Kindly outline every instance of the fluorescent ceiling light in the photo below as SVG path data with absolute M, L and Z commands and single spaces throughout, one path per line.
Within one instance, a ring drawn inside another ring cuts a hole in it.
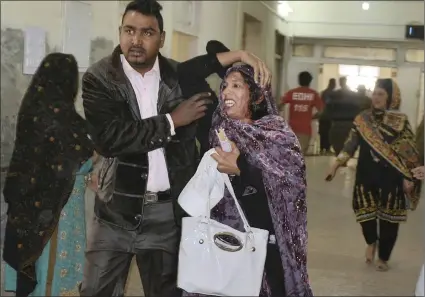
M 363 2 L 362 5 L 362 9 L 365 10 L 369 10 L 370 5 L 369 4 L 368 2 Z
M 288 3 L 290 1 L 278 1 L 278 14 L 282 16 L 283 17 L 287 17 L 291 12 L 292 14 L 293 10 Z

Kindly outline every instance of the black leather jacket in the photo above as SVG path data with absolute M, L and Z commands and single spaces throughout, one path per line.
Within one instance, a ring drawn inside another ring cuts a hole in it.
M 339 89 L 329 94 L 330 99 L 326 107 L 326 114 L 328 118 L 335 122 L 341 121 L 343 122 L 347 121 L 352 122 L 355 118 L 361 111 L 361 106 L 360 101 L 358 95 L 354 92 L 348 89 Z
M 159 62 L 161 77 L 158 96 L 158 116 L 145 119 L 141 119 L 136 96 L 133 89 L 122 68 L 120 57 L 121 51 L 119 45 L 114 51 L 112 55 L 103 59 L 91 66 L 83 76 L 82 95 L 85 114 L 89 127 L 89 131 L 97 151 L 104 157 L 104 161 L 100 164 L 99 177 L 100 188 L 95 203 L 95 213 L 99 218 L 117 226 L 130 230 L 136 229 L 140 223 L 143 215 L 142 197 L 145 193 L 148 175 L 148 152 L 160 148 L 164 148 L 171 188 L 171 196 L 176 200 L 181 191 L 196 171 L 198 158 L 195 140 L 197 133 L 208 134 L 209 126 L 205 126 L 203 130 L 197 129 L 197 123 L 176 129 L 176 135 L 171 136 L 170 126 L 165 114 L 170 112 L 183 100 L 181 88 L 179 84 L 178 69 L 181 65 L 180 75 L 188 76 L 192 74 L 193 81 L 200 80 L 204 81 L 206 77 L 219 70 L 221 66 L 215 55 L 202 55 L 203 63 L 196 62 L 197 68 L 190 65 L 191 60 L 177 65 L 177 69 L 165 58 L 160 55 Z

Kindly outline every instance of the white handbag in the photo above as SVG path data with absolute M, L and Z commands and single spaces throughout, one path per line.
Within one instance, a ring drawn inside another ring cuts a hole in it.
M 208 215 L 196 217 L 185 217 L 182 221 L 182 232 L 179 253 L 178 273 L 177 286 L 189 293 L 219 296 L 259 296 L 262 282 L 267 249 L 269 231 L 250 227 L 244 214 L 238 202 L 228 176 L 224 175 L 225 184 L 233 198 L 244 225 L 245 233 L 213 220 L 210 216 L 210 205 L 208 205 Z

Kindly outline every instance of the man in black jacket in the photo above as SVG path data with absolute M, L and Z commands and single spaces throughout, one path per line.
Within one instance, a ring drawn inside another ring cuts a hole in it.
M 330 141 L 336 156 L 339 154 L 342 149 L 352 127 L 354 119 L 357 115 L 361 111 L 357 94 L 348 88 L 346 76 L 339 78 L 340 89 L 337 90 L 331 93 L 330 100 L 327 107 L 329 112 L 329 116 L 332 122 L 332 125 L 330 131 Z
M 104 157 L 99 170 L 99 184 L 95 202 L 95 217 L 91 234 L 88 238 L 84 276 L 80 292 L 81 296 L 122 296 L 131 261 L 135 254 L 146 297 L 178 296 L 182 293 L 176 288 L 178 248 L 180 237 L 180 212 L 176 202 L 178 196 L 197 168 L 197 155 L 195 141 L 197 134 L 209 132 L 197 130 L 197 120 L 204 116 L 208 105 L 208 94 L 201 93 L 184 100 L 184 80 L 181 75 L 188 75 L 187 81 L 201 81 L 211 74 L 223 71 L 223 67 L 242 61 L 255 67 L 264 78 L 271 76 L 263 63 L 250 54 L 240 51 L 205 55 L 188 61 L 193 67 L 185 67 L 185 62 L 174 67 L 168 60 L 159 54 L 159 49 L 163 46 L 165 35 L 160 5 L 155 1 L 132 1 L 125 10 L 120 31 L 120 44 L 112 54 L 90 67 L 83 77 L 83 104 L 91 135 L 99 154 Z
M 323 111 L 320 115 L 319 122 L 320 148 L 321 154 L 326 155 L 330 154 L 330 149 L 331 147 L 329 139 L 329 133 L 332 123 L 329 116 L 329 109 L 328 105 L 332 94 L 336 86 L 336 80 L 333 78 L 331 78 L 326 89 L 322 91 L 321 95 L 321 99 L 322 99 L 324 103 L 324 107 Z
M 213 114 L 218 104 L 218 99 L 217 95 L 211 88 L 206 79 L 206 78 L 210 73 L 210 69 L 206 69 L 202 64 L 205 63 L 205 56 L 198 56 L 186 62 L 176 65 L 177 71 L 177 75 L 179 79 L 179 83 L 182 93 L 183 98 L 189 98 L 199 93 L 207 92 L 210 93 L 211 104 L 209 104 L 204 117 L 203 117 L 197 121 L 197 139 L 199 143 L 199 155 L 201 159 L 204 153 L 210 149 L 209 140 L 209 134 L 208 132 L 211 125 Z M 206 51 L 210 56 L 215 56 L 220 53 L 227 53 L 231 51 L 220 42 L 215 40 L 207 42 Z M 217 68 L 216 74 L 221 78 L 223 78 L 227 69 L 226 67 L 223 67 L 219 69 Z M 200 69 L 205 69 L 206 72 L 196 70 Z

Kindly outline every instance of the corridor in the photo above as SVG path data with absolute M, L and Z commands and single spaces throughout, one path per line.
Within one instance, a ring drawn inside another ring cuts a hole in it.
M 351 206 L 351 195 L 354 170 L 350 168 L 340 170 L 334 180 L 330 183 L 324 181 L 328 166 L 331 161 L 330 157 L 307 157 L 308 179 L 308 211 L 309 245 L 308 259 L 310 279 L 313 290 L 314 296 L 413 296 L 414 291 L 420 268 L 424 260 L 423 247 L 424 225 L 423 219 L 424 207 L 423 200 L 418 209 L 410 215 L 408 222 L 401 226 L 399 239 L 393 253 L 390 272 L 378 272 L 372 267 L 368 267 L 364 261 L 364 254 L 365 246 L 359 225 L 355 221 Z M 127 296 L 135 296 L 140 295 L 141 286 L 136 266 L 133 264 L 127 287 Z
M 399 238 L 393 254 L 390 272 L 378 272 L 364 263 L 364 253 L 365 245 L 361 233 L 359 225 L 355 222 L 351 207 L 351 191 L 354 172 L 352 168 L 341 169 L 333 181 L 328 184 L 324 179 L 328 166 L 331 161 L 330 157 L 307 157 L 308 179 L 308 211 L 309 245 L 308 259 L 310 279 L 315 296 L 413 296 L 413 294 L 420 268 L 424 260 L 423 246 L 424 226 L 423 216 L 424 212 L 424 201 L 422 201 L 417 210 L 411 214 L 407 223 L 401 226 Z M 137 267 L 133 263 L 127 286 L 126 296 L 140 296 L 141 288 Z M 93 206 L 93 194 L 88 192 L 86 205 L 88 221 L 92 214 Z M 3 296 L 13 296 L 11 293 L 2 295 Z

